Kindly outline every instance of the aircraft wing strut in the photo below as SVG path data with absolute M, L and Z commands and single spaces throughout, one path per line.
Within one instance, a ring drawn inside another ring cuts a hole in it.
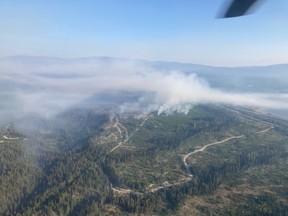
M 247 13 L 250 9 L 258 0 L 233 0 L 233 1 L 228 8 L 224 15 L 224 18 L 228 18 L 241 16 L 247 14 Z

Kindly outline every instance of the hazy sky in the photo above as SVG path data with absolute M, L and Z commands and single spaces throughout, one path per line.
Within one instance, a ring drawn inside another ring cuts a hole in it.
M 288 0 L 266 0 L 255 14 L 239 18 L 225 19 L 216 19 L 220 10 L 227 0 L 113 0 L 9 0 L 0 0 L 0 56 L 15 55 L 33 55 L 67 57 L 106 56 L 187 62 L 200 64 L 226 66 L 249 65 L 262 65 L 282 63 L 288 63 Z

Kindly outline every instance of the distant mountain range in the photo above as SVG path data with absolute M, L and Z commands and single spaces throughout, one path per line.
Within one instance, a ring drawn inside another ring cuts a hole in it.
M 153 61 L 134 59 L 123 58 L 103 57 L 66 58 L 36 56 L 8 56 L 0 58 L 0 65 L 6 62 L 33 65 L 38 65 L 45 66 L 68 64 L 108 64 L 116 62 L 128 63 L 131 62 L 139 66 L 153 68 L 163 72 L 173 70 L 182 72 L 187 74 L 194 73 L 208 82 L 210 86 L 226 90 L 238 92 L 252 92 L 275 93 L 288 93 L 288 64 L 280 64 L 264 66 L 227 67 L 218 67 L 195 64 L 163 61 Z M 54 76 L 59 77 L 61 74 L 54 73 L 49 76 Z

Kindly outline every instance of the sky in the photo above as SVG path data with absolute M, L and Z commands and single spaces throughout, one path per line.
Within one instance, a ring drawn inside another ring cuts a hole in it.
M 82 1 L 70 0 L 0 0 L 0 57 L 14 55 L 50 56 L 66 58 L 73 58 L 95 56 L 106 56 L 139 59 L 174 61 L 217 66 L 233 66 L 266 65 L 284 63 L 288 63 L 288 1 L 282 0 L 266 0 L 253 14 L 238 18 L 218 19 L 219 13 L 227 4 L 228 0 L 149 0 L 142 1 L 138 0 L 86 0 Z

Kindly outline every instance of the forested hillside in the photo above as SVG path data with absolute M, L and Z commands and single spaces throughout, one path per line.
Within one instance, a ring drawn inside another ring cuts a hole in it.
M 0 143 L 1 164 L 0 169 L 0 198 L 1 202 L 0 213 L 4 215 L 134 215 L 142 213 L 146 215 L 220 215 L 287 215 L 288 166 L 288 122 L 277 117 L 253 110 L 226 106 L 196 105 L 187 114 L 181 113 L 162 114 L 150 113 L 141 115 L 132 112 L 112 115 L 96 109 L 71 109 L 58 115 L 54 119 L 40 123 L 38 130 L 28 132 L 17 127 L 17 123 L 4 125 L 1 130 Z

